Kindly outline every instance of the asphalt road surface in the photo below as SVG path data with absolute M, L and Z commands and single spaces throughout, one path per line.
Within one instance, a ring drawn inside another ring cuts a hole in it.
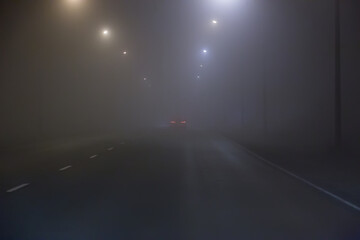
M 110 141 L 105 144 L 94 144 L 67 152 L 59 150 L 44 154 L 32 155 L 22 163 L 18 163 L 18 168 L 2 172 L 0 191 L 0 240 L 102 240 L 123 239 L 190 240 L 275 239 L 295 240 L 300 239 L 332 239 L 351 240 L 360 239 L 360 216 L 359 212 L 292 177 L 266 164 L 242 150 L 238 145 L 224 138 L 198 132 L 182 131 L 161 131 L 126 140 Z

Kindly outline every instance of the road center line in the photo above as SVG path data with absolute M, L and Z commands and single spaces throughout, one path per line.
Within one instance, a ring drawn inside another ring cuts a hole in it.
M 114 150 L 114 147 L 111 147 L 106 150 L 110 151 Z
M 60 171 L 64 171 L 70 168 L 72 168 L 72 166 L 71 165 L 64 167 L 58 170 Z
M 98 155 L 94 155 L 89 158 L 92 159 L 98 157 Z
M 30 185 L 30 183 L 24 183 L 26 184 L 22 184 L 16 187 L 12 188 L 8 190 L 7 189 L 7 193 L 11 193 L 26 187 Z

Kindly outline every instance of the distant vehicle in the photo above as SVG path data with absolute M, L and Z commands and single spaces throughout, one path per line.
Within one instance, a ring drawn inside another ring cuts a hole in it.
M 169 123 L 170 127 L 173 128 L 186 128 L 187 126 L 187 121 L 184 119 L 174 119 L 173 121 L 172 119 Z

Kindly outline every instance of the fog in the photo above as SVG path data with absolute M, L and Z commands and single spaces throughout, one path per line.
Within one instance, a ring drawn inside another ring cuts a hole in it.
M 80 6 L 71 6 L 63 1 L 1 1 L 1 27 L 0 84 L 1 142 L 2 146 L 66 137 L 124 132 L 132 129 L 164 127 L 173 116 L 182 116 L 187 119 L 191 128 L 209 130 L 234 135 L 244 143 L 257 146 L 301 146 L 334 147 L 335 37 L 334 2 L 326 0 L 306 1 L 302 0 L 240 1 L 144 1 L 89 1 Z M 359 55 L 359 3 L 354 0 L 341 1 L 341 36 L 342 130 L 344 146 L 356 148 L 359 142 L 360 129 L 357 125 L 360 115 L 357 105 L 358 100 Z M 100 33 L 105 27 L 111 34 L 105 39 Z M 218 20 L 216 27 L 210 23 L 212 19 Z M 203 49 L 209 50 L 205 55 Z
M 325 239 L 329 240 L 360 239 L 360 177 L 359 173 L 360 141 L 360 0 L 44 0 L 1 0 L 0 8 L 0 239 L 32 240 L 45 239 L 171 239 L 178 240 L 199 239 Z

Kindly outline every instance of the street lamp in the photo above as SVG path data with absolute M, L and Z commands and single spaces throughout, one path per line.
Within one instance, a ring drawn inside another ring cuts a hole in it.
M 108 36 L 109 34 L 109 30 L 105 29 L 102 31 L 103 36 Z
M 205 55 L 206 53 L 207 55 L 208 51 L 207 49 L 203 49 L 202 53 L 203 52 Z
M 127 55 L 127 51 L 125 51 L 124 50 L 123 55 Z
M 342 70 L 341 65 L 341 9 L 340 0 L 335 0 L 334 3 L 335 4 L 334 9 L 334 20 L 335 24 L 334 33 L 335 55 L 335 63 L 334 61 L 335 69 L 335 82 L 334 87 L 335 92 L 334 119 L 334 140 L 335 146 L 339 151 L 342 146 L 342 139 L 343 135 L 342 128 L 342 81 L 341 75 L 342 77 L 341 70 Z
M 212 24 L 215 25 L 219 24 L 218 23 L 218 21 L 214 19 L 213 21 L 212 19 Z
M 108 28 L 104 28 L 100 30 L 100 37 L 104 39 L 108 39 L 110 37 L 111 33 L 111 32 Z

